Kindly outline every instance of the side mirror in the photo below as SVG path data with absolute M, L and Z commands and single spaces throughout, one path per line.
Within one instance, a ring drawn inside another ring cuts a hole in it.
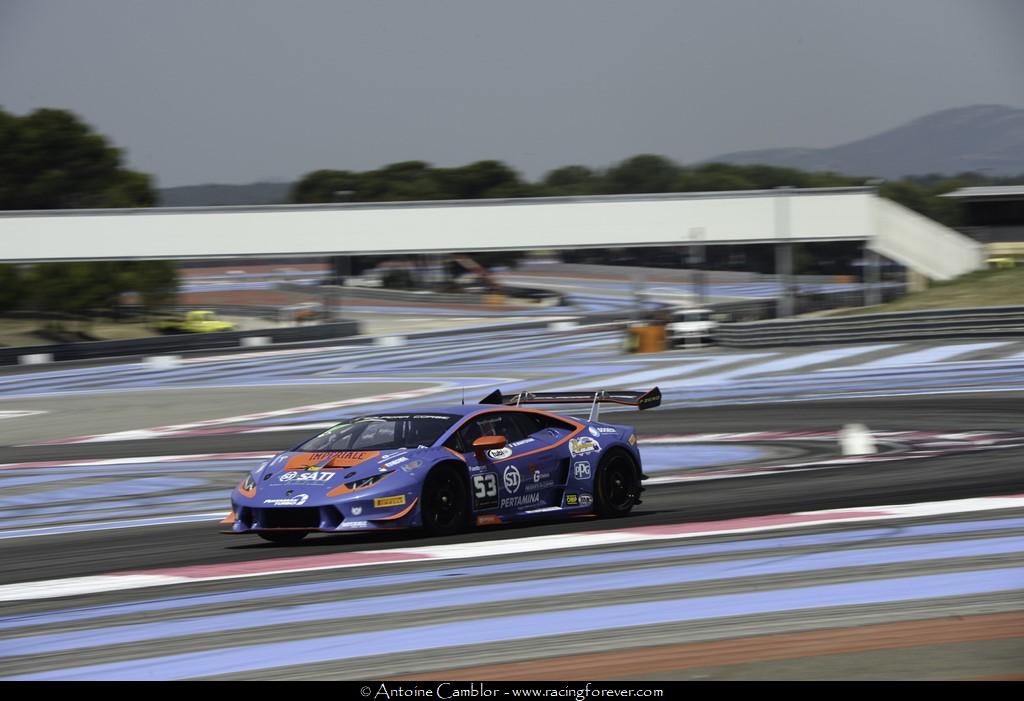
M 481 436 L 475 440 L 472 444 L 477 458 L 480 462 L 484 462 L 486 452 L 503 448 L 507 445 L 507 439 L 503 436 Z

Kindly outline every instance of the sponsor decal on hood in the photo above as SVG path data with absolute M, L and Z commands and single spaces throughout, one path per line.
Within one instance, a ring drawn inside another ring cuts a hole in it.
M 408 473 L 413 473 L 419 468 L 423 466 L 424 462 L 425 461 L 417 459 L 401 465 L 402 470 Z
M 296 470 L 307 469 L 311 467 L 322 468 L 342 468 L 355 466 L 379 456 L 381 451 L 329 451 L 331 452 L 299 453 L 292 456 L 288 461 L 285 467 L 286 470 Z
M 300 471 L 294 470 L 279 473 L 277 481 L 281 483 L 293 483 L 297 484 L 318 483 L 326 483 L 330 481 L 335 477 L 335 473 L 331 472 L 313 471 Z

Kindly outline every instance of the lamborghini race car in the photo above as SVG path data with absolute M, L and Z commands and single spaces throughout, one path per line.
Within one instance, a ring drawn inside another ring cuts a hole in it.
M 502 394 L 498 389 L 476 405 L 456 405 L 368 415 L 347 420 L 277 456 L 249 474 L 231 495 L 232 511 L 223 522 L 231 533 L 252 533 L 276 543 L 296 542 L 311 532 L 346 532 L 420 528 L 433 535 L 451 534 L 468 527 L 565 516 L 622 516 L 640 503 L 642 466 L 633 428 L 600 422 L 597 414 L 601 403 L 628 405 L 643 410 L 660 405 L 661 393 L 655 388 L 644 393 L 623 391 Z M 584 420 L 529 408 L 525 405 L 554 403 L 590 403 L 590 419 Z

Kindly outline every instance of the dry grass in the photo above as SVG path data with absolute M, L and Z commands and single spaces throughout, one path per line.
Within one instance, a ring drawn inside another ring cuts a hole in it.
M 69 331 L 79 331 L 87 333 L 99 340 L 117 340 L 155 336 L 159 334 L 140 322 L 116 322 L 106 319 L 86 323 L 76 322 L 65 322 L 65 328 Z M 47 322 L 39 319 L 0 319 L 0 346 L 26 346 L 41 345 L 49 343 L 45 338 L 35 335 L 35 331 L 43 329 Z
M 858 308 L 836 310 L 835 315 L 882 313 L 931 309 L 944 309 L 997 306 L 1024 306 L 1024 266 L 1010 269 L 978 271 L 948 282 L 934 283 L 925 291 L 913 293 L 887 304 Z

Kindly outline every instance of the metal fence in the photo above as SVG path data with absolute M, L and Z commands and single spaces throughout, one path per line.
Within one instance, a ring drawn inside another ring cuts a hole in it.
M 802 314 L 838 308 L 863 306 L 864 296 L 863 290 L 844 290 L 844 291 L 809 293 L 798 292 L 795 296 L 795 314 Z M 749 322 L 777 318 L 778 301 L 773 298 L 746 300 L 731 302 L 713 303 L 709 305 L 717 314 L 724 315 L 726 322 Z M 888 302 L 906 295 L 907 286 L 903 284 L 886 283 L 877 290 L 880 302 Z
M 174 335 L 110 341 L 97 341 L 0 348 L 0 365 L 17 363 L 20 356 L 43 354 L 51 356 L 54 361 L 92 359 L 96 358 L 133 356 L 205 349 L 238 348 L 244 338 L 260 337 L 269 338 L 271 343 L 283 343 L 347 337 L 356 335 L 360 329 L 355 321 L 341 321 L 328 324 L 282 328 L 270 328 L 247 331 Z
M 878 341 L 911 341 L 1024 336 L 1024 306 L 973 308 L 859 315 L 812 319 L 786 320 L 719 324 L 713 334 L 715 342 L 723 346 L 740 347 L 753 347 L 873 342 Z

